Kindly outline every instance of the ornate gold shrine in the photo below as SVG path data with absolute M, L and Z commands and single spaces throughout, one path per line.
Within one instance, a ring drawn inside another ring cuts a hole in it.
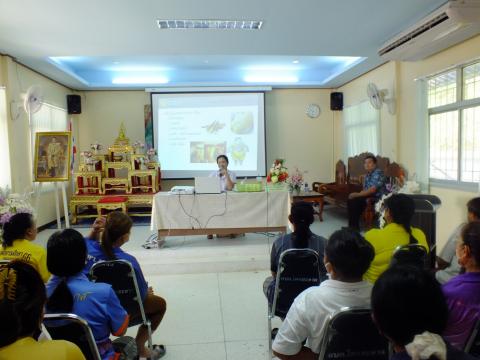
M 159 163 L 150 159 L 146 154 L 136 153 L 125 132 L 125 127 L 123 122 L 120 127 L 118 136 L 115 140 L 113 145 L 109 146 L 106 154 L 95 153 L 91 158 L 97 162 L 86 164 L 82 158 L 78 170 L 74 172 L 75 188 L 74 194 L 70 201 L 70 208 L 73 224 L 80 218 L 97 217 L 101 209 L 109 209 L 104 205 L 97 207 L 99 200 L 121 196 L 128 199 L 121 208 L 131 216 L 150 216 L 152 203 L 154 194 L 160 190 L 161 173 Z

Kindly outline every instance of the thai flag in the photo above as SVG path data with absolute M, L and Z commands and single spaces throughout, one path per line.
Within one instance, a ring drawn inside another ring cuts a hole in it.
M 74 165 L 76 152 L 77 152 L 74 134 L 73 131 L 73 124 L 72 119 L 70 119 L 69 124 L 69 131 L 71 132 L 72 140 L 72 145 L 71 164 L 71 172 L 73 175 L 74 169 Z

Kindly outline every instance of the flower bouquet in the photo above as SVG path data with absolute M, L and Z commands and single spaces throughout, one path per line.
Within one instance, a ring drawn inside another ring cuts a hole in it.
M 99 151 L 103 149 L 103 145 L 98 142 L 95 142 L 90 145 L 91 150 L 95 153 L 93 154 L 97 154 L 98 152 Z
M 83 157 L 84 160 L 83 161 L 86 166 L 87 166 L 88 171 L 93 171 L 95 170 L 95 166 L 98 161 L 94 158 L 93 157 L 93 153 L 90 151 L 84 151 L 79 154 Z
M 273 189 L 284 189 L 288 176 L 287 168 L 284 165 L 284 159 L 276 159 L 272 165 L 270 169 L 268 174 L 267 179 L 268 188 Z
M 2 228 L 4 224 L 9 221 L 12 216 L 18 213 L 25 213 L 34 214 L 34 210 L 30 203 L 29 199 L 29 195 L 25 194 L 23 195 L 11 193 L 8 187 L 4 189 L 0 188 L 0 225 Z
M 155 161 L 156 150 L 153 148 L 151 148 L 147 150 L 147 156 L 149 161 L 151 162 Z
M 143 154 L 145 146 L 145 143 L 144 143 L 140 141 L 135 141 L 132 145 L 134 149 L 136 155 L 137 154 Z
M 288 183 L 289 191 L 299 193 L 301 190 L 304 183 L 303 173 L 297 168 L 295 168 L 295 171 L 291 175 L 288 181 Z

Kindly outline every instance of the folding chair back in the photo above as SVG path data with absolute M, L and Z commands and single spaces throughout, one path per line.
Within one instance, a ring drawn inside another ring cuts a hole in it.
M 468 340 L 464 349 L 464 352 L 471 355 L 475 357 L 480 357 L 480 319 L 478 319 L 475 324 L 475 325 L 472 330 L 471 334 Z
M 294 300 L 301 292 L 310 287 L 319 285 L 321 281 L 320 264 L 318 253 L 311 249 L 290 249 L 283 252 L 280 256 L 276 279 L 274 296 L 272 306 L 272 314 L 284 318 Z
M 406 244 L 408 245 L 398 246 L 394 251 L 390 265 L 411 265 L 416 266 L 422 268 L 428 269 L 430 265 L 430 258 L 429 260 L 427 249 L 423 246 L 419 244 Z
M 92 281 L 106 283 L 111 285 L 124 309 L 126 310 L 128 314 L 139 314 L 143 313 L 143 305 L 134 270 L 131 264 L 125 260 L 111 260 L 109 261 L 101 261 L 94 264 L 90 270 L 90 274 Z
M 325 331 L 319 356 L 319 360 L 330 359 L 385 360 L 389 360 L 389 344 L 386 338 L 382 337 L 373 322 L 370 309 L 350 308 L 345 308 L 331 315 Z
M 80 317 L 74 314 L 45 314 L 43 322 L 44 325 L 53 340 L 67 340 L 77 345 L 81 350 L 87 360 L 101 360 L 99 352 L 92 332 L 87 322 Z
M 141 297 L 134 269 L 130 262 L 121 259 L 116 260 L 102 261 L 97 262 L 90 268 L 90 278 L 95 282 L 100 282 L 110 284 L 115 292 L 122 306 L 127 312 L 131 316 L 129 326 L 141 324 L 146 326 L 149 334 L 148 343 L 149 348 L 152 349 L 151 326 L 150 322 L 146 317 L 143 305 L 143 300 Z

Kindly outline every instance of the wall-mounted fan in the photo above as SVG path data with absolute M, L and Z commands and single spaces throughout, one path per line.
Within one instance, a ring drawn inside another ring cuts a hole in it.
M 39 111 L 42 105 L 43 101 L 43 96 L 41 88 L 37 85 L 32 85 L 27 91 L 24 101 L 24 108 L 28 115 L 29 119 L 29 123 L 31 123 L 31 115 Z
M 367 95 L 371 104 L 373 108 L 379 110 L 383 107 L 383 103 L 387 103 L 389 114 L 395 114 L 395 100 L 393 97 L 387 98 L 389 92 L 387 89 L 379 90 L 374 83 L 369 83 L 367 86 Z

